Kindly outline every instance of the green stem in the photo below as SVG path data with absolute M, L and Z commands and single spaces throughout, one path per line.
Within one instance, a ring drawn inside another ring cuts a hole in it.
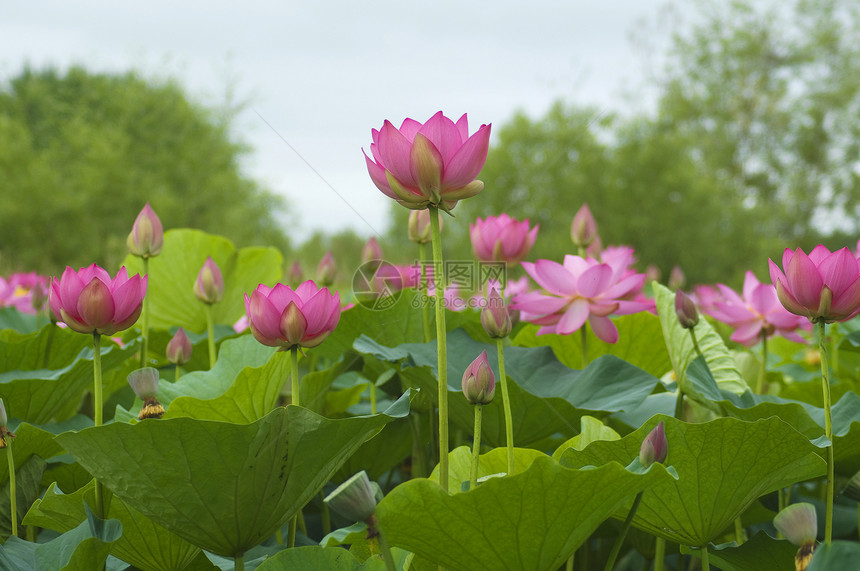
M 327 535 L 332 532 L 331 525 L 331 520 L 329 506 L 325 501 L 322 501 L 322 507 L 321 516 L 323 536 Z M 322 490 L 320 493 L 320 499 L 324 500 L 325 494 Z
M 709 553 L 708 544 L 705 544 L 701 549 L 702 571 L 710 571 L 709 560 Z
M 608 559 L 604 568 L 604 571 L 611 571 L 615 564 L 617 557 L 624 542 L 627 534 L 631 526 L 634 517 L 642 498 L 644 492 L 640 491 L 636 496 L 621 531 L 616 538 Z
M 294 346 L 290 348 L 291 370 L 290 379 L 291 377 L 291 402 L 293 405 L 300 406 L 300 388 L 298 362 L 298 346 Z
M 565 571 L 573 571 L 574 567 L 575 557 L 575 552 L 571 554 L 571 555 L 566 562 L 565 569 Z
M 295 547 L 296 531 L 298 519 L 296 514 L 291 518 L 289 523 L 288 530 L 287 547 L 290 548 Z
M 375 383 L 369 380 L 368 385 L 370 395 L 371 411 L 372 414 L 377 414 L 377 407 L 376 398 Z
M 581 333 L 581 355 L 582 369 L 586 368 L 588 364 L 587 349 L 587 323 L 584 323 L 580 329 Z
M 702 351 L 700 350 L 694 328 L 688 329 L 693 343 L 694 348 L 696 352 L 697 356 L 704 358 Z M 706 365 L 707 367 L 707 362 Z
M 8 463 L 9 475 L 10 503 L 12 533 L 13 537 L 18 535 L 17 499 L 16 489 L 15 464 L 12 449 L 12 439 L 10 436 L 7 440 L 7 446 L 6 451 Z
M 654 567 L 654 571 L 664 571 L 665 567 L 665 556 L 666 540 L 662 538 L 658 537 L 655 540 L 655 550 Z
M 421 421 L 420 415 L 413 412 L 409 416 L 411 429 L 413 438 L 412 463 L 412 478 L 423 478 L 426 474 L 425 448 L 422 442 L 420 425 Z
M 482 404 L 475 405 L 474 420 L 473 445 L 472 454 L 472 461 L 470 477 L 470 490 L 474 490 L 477 486 L 481 437 L 482 423 Z
M 503 339 L 497 339 L 497 346 L 499 370 L 499 382 L 501 387 L 501 391 L 505 423 L 505 427 L 507 454 L 507 473 L 509 476 L 514 474 L 514 447 L 511 406 L 510 399 L 505 371 L 503 348 Z
M 206 304 L 206 316 L 207 322 L 208 342 L 210 369 L 214 368 L 217 359 L 214 332 L 214 318 L 213 314 L 214 310 L 212 304 Z
M 424 338 L 425 343 L 429 342 L 432 338 L 432 332 L 430 322 L 430 309 L 428 301 L 429 295 L 428 280 L 426 274 L 426 244 L 422 243 L 418 244 L 419 251 L 418 268 L 420 273 L 419 280 L 419 291 L 424 296 L 421 304 L 422 312 L 422 318 Z
M 834 458 L 832 425 L 830 388 L 828 372 L 826 337 L 826 324 L 823 320 L 818 322 L 819 346 L 821 358 L 822 384 L 825 415 L 825 434 L 829 442 L 827 450 L 826 510 L 825 529 L 825 544 L 830 545 L 832 538 L 833 501 L 834 497 Z
M 441 236 L 438 207 L 430 206 L 433 259 L 436 321 L 439 422 L 439 483 L 442 489 L 447 493 L 449 476 L 448 459 L 449 446 L 448 425 L 448 395 L 447 372 L 447 348 L 444 299 L 445 284 L 441 243 Z
M 175 366 L 175 375 L 174 382 L 178 381 L 181 375 L 181 368 L 178 364 L 176 365 Z
M 234 571 L 244 571 L 244 554 L 242 554 L 234 557 Z
M 101 354 L 100 339 L 101 335 L 94 331 L 93 336 L 94 357 L 93 361 L 94 373 L 94 425 L 98 427 L 103 425 L 103 399 L 102 376 Z M 99 480 L 95 480 L 95 490 L 96 514 L 99 519 L 104 519 L 105 515 L 104 511 L 103 490 L 102 484 Z
M 282 528 L 278 528 L 275 533 L 275 536 L 277 545 L 283 545 L 284 543 L 283 533 Z
M 140 368 L 147 367 L 148 336 L 149 313 L 149 296 L 145 295 L 143 300 L 142 315 L 142 342 L 140 356 Z M 143 272 L 144 276 L 148 276 L 148 257 L 142 258 L 143 266 Z
M 735 519 L 735 530 L 736 542 L 738 546 L 742 546 L 744 542 L 743 535 L 743 527 L 741 518 L 740 516 Z
M 379 541 L 381 554 L 386 565 L 387 571 L 396 571 L 396 566 L 389 546 L 385 538 L 383 533 L 378 531 L 378 535 L 377 537 Z
M 765 390 L 765 386 L 767 374 L 767 357 L 768 353 L 767 344 L 767 333 L 763 330 L 761 335 L 762 343 L 762 360 L 760 372 L 757 380 L 756 393 L 759 394 L 763 394 Z

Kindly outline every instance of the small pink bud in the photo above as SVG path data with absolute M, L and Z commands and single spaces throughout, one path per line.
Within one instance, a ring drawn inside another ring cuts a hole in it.
M 571 227 L 571 235 L 573 243 L 578 247 L 584 248 L 589 246 L 598 236 L 597 224 L 587 204 L 583 204 L 574 217 Z
M 138 257 L 147 258 L 157 256 L 162 250 L 164 234 L 162 223 L 148 202 L 147 202 L 135 220 L 132 230 L 127 238 L 127 246 L 130 253 Z
M 431 223 L 429 210 L 425 209 L 423 210 L 414 210 L 410 211 L 408 222 L 408 236 L 411 241 L 421 244 L 425 244 L 431 242 Z M 439 220 L 441 230 L 443 223 L 441 216 Z
M 224 284 L 222 275 L 220 269 L 210 256 L 209 256 L 201 268 L 194 286 L 194 292 L 197 298 L 208 304 L 213 304 L 218 302 L 223 298 L 224 292 Z
M 670 273 L 668 284 L 669 288 L 672 289 L 682 288 L 686 282 L 686 278 L 684 273 L 680 267 L 676 265 L 672 269 Z
M 481 311 L 481 322 L 484 329 L 491 338 L 498 339 L 506 337 L 510 334 L 512 327 L 512 321 L 505 303 L 503 299 L 495 288 L 492 288 L 486 300 L 486 304 Z
M 288 271 L 287 275 L 287 279 L 289 283 L 295 287 L 296 286 L 304 281 L 303 272 L 300 264 L 298 261 L 294 261 L 291 265 Z
M 639 456 L 640 464 L 646 468 L 655 462 L 664 463 L 666 459 L 668 451 L 668 442 L 665 433 L 663 421 L 661 421 L 646 437 L 641 446 Z
M 15 434 L 8 430 L 7 427 L 8 418 L 2 398 L 0 398 L 0 448 L 6 448 L 9 443 L 7 439 L 15 438 Z
M 365 244 L 362 250 L 362 263 L 382 260 L 383 254 L 382 249 L 375 237 L 370 237 Z
M 172 338 L 168 343 L 166 349 L 166 355 L 169 362 L 181 366 L 185 364 L 190 360 L 192 353 L 192 345 L 190 340 L 184 331 L 184 329 L 180 327 Z
M 489 364 L 486 351 L 483 351 L 467 368 L 464 373 L 462 383 L 462 390 L 468 402 L 473 405 L 484 404 L 488 404 L 493 400 L 495 389 L 495 376 L 492 369 Z
M 654 281 L 659 281 L 661 277 L 661 272 L 659 268 L 654 264 L 649 264 L 645 271 L 646 279 L 646 284 Z
M 334 283 L 337 272 L 337 265 L 331 252 L 329 251 L 324 255 L 317 268 L 317 278 L 316 282 L 323 287 L 328 287 Z
M 681 289 L 677 289 L 675 295 L 675 312 L 682 327 L 686 329 L 691 329 L 695 327 L 699 320 L 699 315 L 695 304 L 691 298 L 684 293 Z

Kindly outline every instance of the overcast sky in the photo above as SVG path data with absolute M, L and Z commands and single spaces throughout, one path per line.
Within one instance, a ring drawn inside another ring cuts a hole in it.
M 467 112 L 473 130 L 484 122 L 500 126 L 518 109 L 537 117 L 557 99 L 615 109 L 632 104 L 621 96 L 635 87 L 640 95 L 632 105 L 647 105 L 648 96 L 639 90 L 647 68 L 646 49 L 631 43 L 629 34 L 647 24 L 650 42 L 658 53 L 666 46 L 673 20 L 664 0 L 588 0 L 471 2 L 446 0 L 417 3 L 398 1 L 242 2 L 162 0 L 129 3 L 87 0 L 76 2 L 6 0 L 0 4 L 0 82 L 18 74 L 25 64 L 33 66 L 81 64 L 94 71 L 138 69 L 146 76 L 175 76 L 196 100 L 211 104 L 222 104 L 230 87 L 236 100 L 251 103 L 236 120 L 236 135 L 253 148 L 244 165 L 246 172 L 288 199 L 293 217 L 289 235 L 300 242 L 314 229 L 334 230 L 349 226 L 365 236 L 385 231 L 389 201 L 370 183 L 360 148 L 370 146 L 370 131 L 389 119 L 397 125 L 407 116 L 423 122 L 439 109 L 455 119 Z

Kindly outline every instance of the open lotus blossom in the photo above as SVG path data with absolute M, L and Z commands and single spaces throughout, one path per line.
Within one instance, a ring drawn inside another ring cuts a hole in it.
M 721 296 L 721 301 L 715 301 L 708 309 L 708 313 L 714 318 L 735 328 L 730 339 L 749 347 L 761 341 L 763 335 L 769 337 L 777 333 L 795 342 L 806 342 L 796 331 L 798 328 L 811 329 L 811 324 L 807 319 L 789 312 L 780 304 L 775 286 L 771 284 L 761 284 L 752 271 L 746 271 L 742 296 L 723 284 L 716 284 Z
M 478 218 L 475 223 L 470 225 L 470 234 L 473 250 L 478 260 L 486 262 L 504 262 L 511 266 L 521 261 L 528 254 L 534 243 L 540 225 L 530 229 L 528 219 L 521 222 L 504 213 L 498 216 L 489 216 L 485 219 Z
M 60 279 L 53 278 L 49 293 L 49 304 L 55 316 L 74 330 L 83 333 L 97 333 L 103 335 L 110 335 L 131 327 L 137 320 L 140 315 L 147 285 L 147 278 L 136 274 L 129 279 L 125 267 L 121 268 L 114 279 L 102 268 L 93 264 L 76 272 L 71 267 L 67 267 Z
M 365 153 L 367 167 L 374 184 L 385 194 L 407 208 L 421 210 L 431 205 L 450 210 L 460 200 L 477 195 L 483 188 L 483 182 L 475 179 L 484 165 L 489 147 L 490 125 L 482 125 L 471 137 L 468 132 L 468 121 L 466 113 L 456 123 L 439 111 L 423 124 L 410 118 L 405 119 L 399 129 L 386 120 L 380 130 L 372 129 L 371 158 Z
M 829 249 L 822 245 L 817 245 L 808 256 L 799 248 L 795 251 L 786 248 L 783 255 L 783 271 L 773 261 L 769 260 L 770 277 L 775 285 L 779 300 L 789 312 L 806 317 L 811 321 L 828 323 L 847 320 L 860 312 L 860 264 L 847 247 L 831 253 Z
M 334 329 L 339 322 L 341 311 L 340 298 L 336 291 L 333 295 L 326 287 L 320 288 L 312 281 L 308 280 L 299 285 L 295 290 L 280 283 L 271 288 L 263 284 L 258 285 L 251 295 L 245 294 L 245 304 L 251 331 L 255 338 L 264 345 L 281 348 L 285 350 L 298 346 L 309 348 L 318 346 Z
M 516 296 L 511 307 L 521 310 L 523 319 L 542 326 L 537 334 L 557 333 L 570 334 L 578 330 L 588 321 L 597 337 L 608 343 L 615 343 L 618 339 L 618 332 L 609 315 L 623 315 L 651 309 L 654 302 L 644 301 L 633 301 L 627 298 L 637 295 L 644 283 L 645 274 L 628 274 L 628 265 L 619 258 L 610 263 L 601 263 L 594 259 L 571 255 L 566 255 L 563 264 L 542 259 L 534 263 L 522 262 L 526 271 L 546 292 L 533 292 Z

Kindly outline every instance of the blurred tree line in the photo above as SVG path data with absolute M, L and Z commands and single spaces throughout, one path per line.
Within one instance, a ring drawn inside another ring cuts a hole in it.
M 851 0 L 800 0 L 791 5 L 774 2 L 699 2 L 694 25 L 676 34 L 656 86 L 659 94 L 655 111 L 629 116 L 558 102 L 543 117 L 531 118 L 519 113 L 506 123 L 494 125 L 495 141 L 481 176 L 486 188 L 478 198 L 461 202 L 446 225 L 448 256 L 469 256 L 468 226 L 476 217 L 506 212 L 542 226 L 530 260 L 542 257 L 559 260 L 574 250 L 568 234 L 572 217 L 583 203 L 588 203 L 598 223 L 603 243 L 634 245 L 642 269 L 656 263 L 665 279 L 673 265 L 681 265 L 690 283 L 727 282 L 738 286 L 746 269 L 753 269 L 762 280 L 767 279 L 767 257 L 780 258 L 784 247 L 809 247 L 821 242 L 833 247 L 856 246 L 860 195 L 860 4 Z M 396 211 L 389 245 L 405 234 L 405 215 Z
M 191 227 L 230 237 L 237 245 L 272 244 L 288 252 L 289 243 L 278 218 L 284 207 L 281 200 L 241 173 L 238 160 L 247 149 L 230 138 L 228 119 L 216 112 L 190 102 L 181 87 L 172 81 L 152 82 L 132 73 L 113 75 L 91 73 L 76 67 L 62 73 L 51 69 L 40 71 L 27 69 L 0 88 L 0 269 L 4 273 L 28 269 L 56 275 L 67 265 L 78 267 L 96 262 L 114 269 L 126 254 L 125 239 L 138 212 L 149 200 L 166 228 Z

